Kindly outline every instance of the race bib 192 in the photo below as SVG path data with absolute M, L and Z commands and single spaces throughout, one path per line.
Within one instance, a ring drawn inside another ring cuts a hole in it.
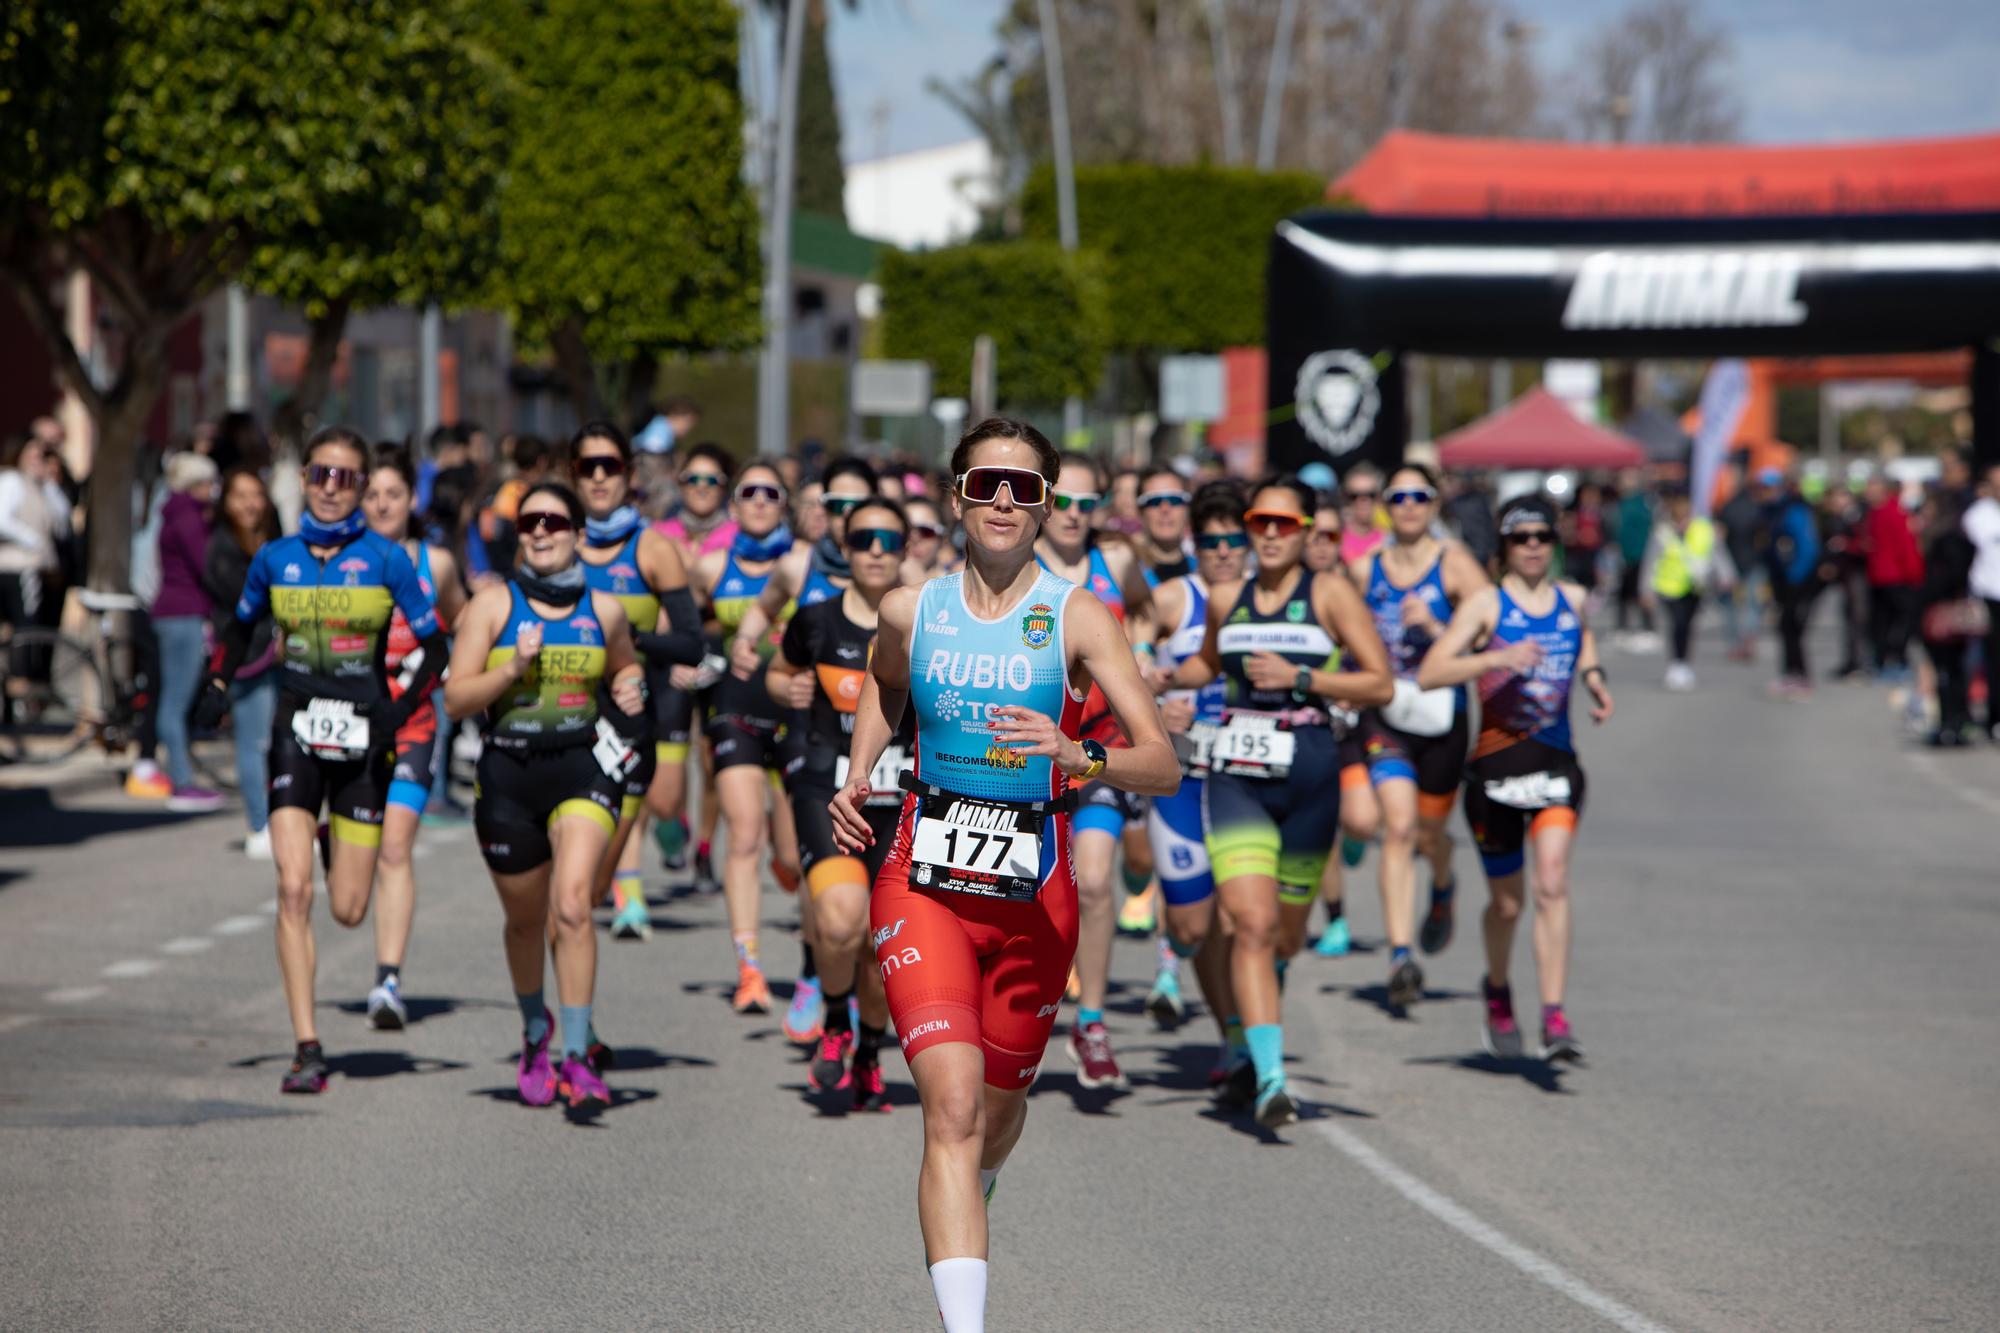
M 314 698 L 292 715 L 292 730 L 299 743 L 317 757 L 340 760 L 358 759 L 368 751 L 370 738 L 369 718 L 350 701 Z

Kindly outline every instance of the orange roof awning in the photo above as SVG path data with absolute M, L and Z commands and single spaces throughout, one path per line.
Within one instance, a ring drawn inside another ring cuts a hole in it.
M 1448 217 L 1696 217 L 2000 211 L 2000 134 L 1804 146 L 1632 145 L 1486 139 L 1397 130 L 1328 188 L 1329 199 L 1348 199 L 1374 213 Z

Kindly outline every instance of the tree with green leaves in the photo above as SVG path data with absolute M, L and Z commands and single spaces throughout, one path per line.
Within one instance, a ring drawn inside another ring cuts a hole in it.
M 581 415 L 598 414 L 611 402 L 630 415 L 650 396 L 659 358 L 669 352 L 743 348 L 754 344 L 759 328 L 758 212 L 742 171 L 743 110 L 738 83 L 737 14 L 726 0 L 515 0 L 488 8 L 493 39 L 511 72 L 514 95 L 510 161 L 501 197 L 501 259 L 490 294 L 513 315 L 523 342 L 550 350 Z
M 299 441 L 323 404 L 350 312 L 385 305 L 461 304 L 481 294 L 497 257 L 499 240 L 499 181 L 507 159 L 505 74 L 491 54 L 470 39 L 473 0 L 428 0 L 422 4 L 382 4 L 374 17 L 394 33 L 395 55 L 387 71 L 402 95 L 355 105 L 355 133 L 373 152 L 378 189 L 341 198 L 334 212 L 288 234 L 273 234 L 256 247 L 241 283 L 303 309 L 309 324 L 308 350 L 299 384 L 278 411 L 274 429 L 281 438 Z
M 1161 167 L 1133 164 L 1080 168 L 1076 174 L 1078 230 L 1083 246 L 1105 256 L 1114 351 L 1142 354 L 1217 352 L 1230 346 L 1259 344 L 1264 337 L 1265 271 L 1272 232 L 1284 217 L 1324 202 L 1325 184 L 1313 174 L 1212 167 Z M 1032 176 L 1022 199 L 1023 229 L 1030 238 L 1052 239 L 1057 234 L 1053 174 L 1044 167 Z
M 1066 253 L 1050 242 L 968 244 L 930 252 L 883 251 L 881 264 L 883 354 L 889 358 L 922 360 L 932 364 L 934 392 L 940 396 L 969 397 L 971 357 L 975 340 L 984 333 L 995 340 L 998 397 L 1004 407 L 1044 406 L 1096 390 L 1111 340 L 1102 258 L 1092 252 Z
M 434 207 L 452 206 L 415 183 L 437 168 L 435 131 L 422 123 L 438 104 L 403 68 L 406 57 L 441 40 L 429 17 L 440 10 L 399 0 L 353 0 L 336 7 L 283 0 L 101 0 L 85 4 L 14 0 L 0 9 L 0 180 L 0 274 L 51 351 L 61 377 L 95 419 L 97 444 L 89 486 L 89 581 L 99 588 L 123 588 L 128 583 L 133 460 L 143 424 L 166 381 L 168 336 L 202 299 L 243 269 L 263 247 L 346 246 L 354 217 L 376 215 L 384 198 L 432 198 Z M 71 341 L 54 291 L 77 266 L 89 275 L 114 356 L 106 375 Z
M 827 49 L 827 16 L 824 0 L 810 0 L 801 64 L 795 207 L 846 221 L 844 199 L 845 175 L 841 152 L 842 124 Z

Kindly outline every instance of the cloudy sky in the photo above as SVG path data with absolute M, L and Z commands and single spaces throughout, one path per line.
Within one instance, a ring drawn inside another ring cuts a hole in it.
M 1814 142 L 1835 139 L 2000 131 L 2000 0 L 1709 0 L 1709 13 L 1724 15 L 1736 41 L 1735 76 L 1745 109 L 1746 138 L 1763 142 Z M 861 0 L 857 13 L 835 8 L 833 57 L 845 131 L 844 154 L 852 160 L 955 141 L 972 132 L 924 88 L 928 76 L 955 83 L 978 69 L 996 48 L 990 34 L 1006 0 Z M 1535 26 L 1543 69 L 1557 78 L 1583 34 L 1626 7 L 1622 0 L 1511 0 L 1512 12 Z

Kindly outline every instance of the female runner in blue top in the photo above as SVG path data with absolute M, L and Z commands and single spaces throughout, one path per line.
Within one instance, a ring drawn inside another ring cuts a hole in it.
M 880 607 L 877 647 L 855 720 L 847 783 L 829 804 L 839 845 L 857 855 L 874 840 L 866 815 L 872 772 L 907 704 L 915 707 L 917 756 L 894 847 L 874 886 L 870 938 L 898 1033 L 922 1102 L 926 1138 L 917 1200 L 931 1275 L 946 1333 L 983 1328 L 988 1234 L 983 1200 L 1021 1132 L 1028 1090 L 1038 1070 L 1077 943 L 1077 894 L 1070 870 L 1071 784 L 1088 778 L 1148 794 L 1167 795 L 1179 786 L 1180 769 L 1123 631 L 1101 603 L 1035 563 L 1034 544 L 1062 460 L 1048 440 L 1025 423 L 995 418 L 972 427 L 953 452 L 954 510 L 967 536 L 967 569 L 887 594 Z M 1132 744 L 1115 750 L 1076 736 L 1084 697 L 1094 683 Z
M 1523 904 L 1524 846 L 1533 849 L 1536 913 L 1534 947 L 1542 1004 L 1542 1058 L 1580 1060 L 1582 1053 L 1563 1008 L 1571 934 L 1569 870 L 1575 832 L 1584 801 L 1585 779 L 1575 755 L 1568 713 L 1572 681 L 1579 678 L 1592 698 L 1588 716 L 1601 725 L 1615 709 L 1592 632 L 1584 621 L 1587 595 L 1581 585 L 1551 578 L 1557 515 L 1544 496 L 1531 495 L 1508 502 L 1498 520 L 1505 572 L 1499 587 L 1482 589 L 1465 602 L 1420 664 L 1417 684 L 1426 689 L 1477 681 L 1481 705 L 1480 731 L 1465 778 L 1466 810 L 1489 882 L 1490 900 L 1482 921 L 1487 960 L 1485 1045 L 1492 1055 L 1509 1059 L 1523 1053 L 1508 982 L 1511 945 Z

